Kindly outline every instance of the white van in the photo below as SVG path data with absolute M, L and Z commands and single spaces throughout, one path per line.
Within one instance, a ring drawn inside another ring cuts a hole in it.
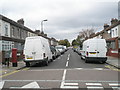
M 106 53 L 107 51 L 106 43 L 105 39 L 89 39 L 83 42 L 83 48 L 81 52 L 81 56 L 82 54 L 81 58 L 85 60 L 86 64 L 88 61 L 100 61 L 101 63 L 105 63 L 107 59 Z
M 40 36 L 35 36 L 33 37 L 27 37 L 25 41 L 24 52 L 25 57 L 24 61 L 26 64 L 26 66 L 30 66 L 31 63 L 37 63 L 42 62 L 47 66 L 49 61 L 52 59 L 52 54 L 50 48 L 50 44 L 49 46 L 48 40 Z

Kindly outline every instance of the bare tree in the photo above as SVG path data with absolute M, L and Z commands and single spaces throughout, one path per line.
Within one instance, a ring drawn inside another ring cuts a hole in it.
M 90 37 L 90 36 L 95 34 L 96 29 L 92 28 L 88 29 L 81 29 L 83 30 L 79 32 L 79 36 L 85 39 L 91 38 Z

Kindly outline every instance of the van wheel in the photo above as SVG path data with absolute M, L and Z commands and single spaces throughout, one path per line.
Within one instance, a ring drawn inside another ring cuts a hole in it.
M 53 62 L 53 58 L 49 61 Z
M 85 63 L 88 63 L 88 60 L 85 59 Z
M 47 66 L 48 66 L 48 61 L 44 61 L 44 65 Z
M 101 61 L 102 62 L 99 62 L 103 64 L 107 62 L 105 61 Z
M 30 67 L 30 62 L 26 62 L 26 67 Z
M 81 55 L 81 60 L 83 60 L 82 56 Z

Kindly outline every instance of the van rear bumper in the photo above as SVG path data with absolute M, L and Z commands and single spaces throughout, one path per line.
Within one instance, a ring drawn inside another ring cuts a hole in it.
M 107 61 L 107 57 L 86 57 L 84 58 L 88 61 L 99 61 L 106 62 Z
M 43 58 L 45 59 L 33 60 L 24 60 L 24 62 L 40 62 L 47 61 L 47 58 Z

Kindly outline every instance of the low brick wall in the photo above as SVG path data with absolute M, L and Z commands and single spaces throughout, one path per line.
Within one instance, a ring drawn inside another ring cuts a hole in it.
M 118 49 L 109 49 L 107 53 L 107 56 L 118 57 L 120 58 L 120 53 Z
M 0 63 L 5 62 L 5 57 L 4 59 L 5 55 L 5 53 L 6 52 L 2 51 L 0 53 Z

